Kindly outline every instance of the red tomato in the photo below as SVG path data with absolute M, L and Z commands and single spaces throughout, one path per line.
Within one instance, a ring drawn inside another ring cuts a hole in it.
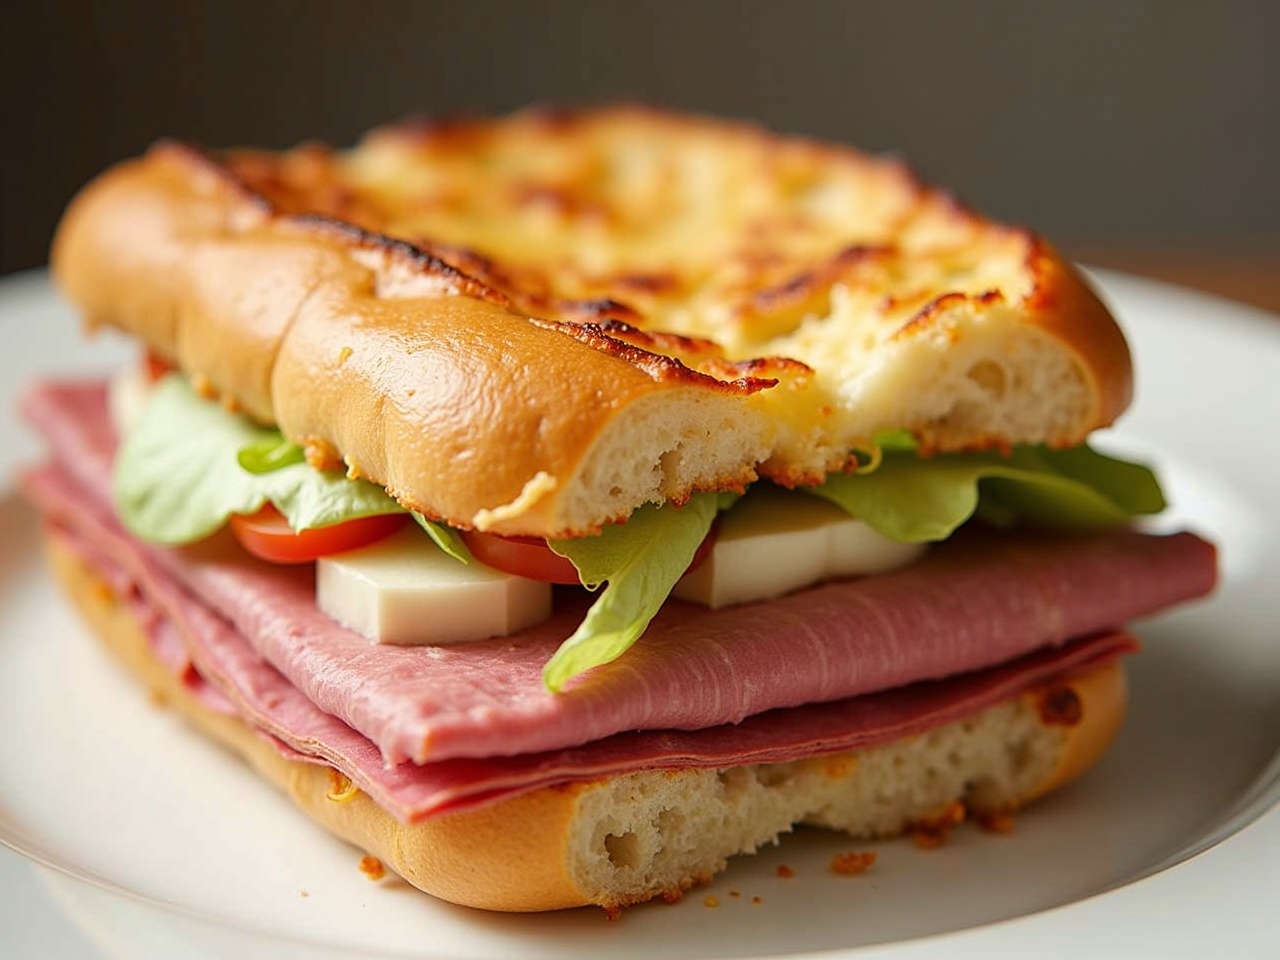
M 231 529 L 242 546 L 253 555 L 267 561 L 284 564 L 310 562 L 319 557 L 351 550 L 376 542 L 399 530 L 409 519 L 408 514 L 392 514 L 364 517 L 325 527 L 295 532 L 280 513 L 268 503 L 257 513 L 250 515 L 233 515 L 230 520 Z
M 145 356 L 145 369 L 148 382 L 155 383 L 177 368 L 173 365 L 148 349 Z
M 561 584 L 576 584 L 580 582 L 576 569 L 569 560 L 554 553 L 542 537 L 503 536 L 475 531 L 460 531 L 461 537 L 475 559 L 494 569 L 530 579 Z
M 560 584 L 580 584 L 576 569 L 570 560 L 555 553 L 541 537 L 503 536 L 475 531 L 460 531 L 460 535 L 474 557 L 485 565 L 501 571 L 530 579 Z M 698 549 L 688 569 L 693 570 L 703 562 L 709 554 L 714 541 L 718 524 L 714 524 L 711 530 Z
M 718 534 L 720 523 L 720 518 L 718 515 L 713 522 L 706 536 L 698 548 L 690 564 L 684 574 L 692 572 L 704 563 L 710 555 Z

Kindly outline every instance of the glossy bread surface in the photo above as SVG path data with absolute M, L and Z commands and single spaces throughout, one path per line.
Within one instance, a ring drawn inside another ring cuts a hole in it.
M 411 506 L 460 526 L 536 534 L 587 532 L 652 500 L 684 500 L 695 490 L 736 488 L 762 474 L 787 485 L 815 483 L 850 464 L 850 450 L 881 430 L 909 429 L 926 449 L 968 449 L 1031 442 L 1072 445 L 1125 408 L 1131 389 L 1128 349 L 1109 314 L 1069 265 L 1033 233 L 987 221 L 917 181 L 901 164 L 740 124 L 623 106 L 575 112 L 529 111 L 498 120 L 403 124 L 374 131 L 347 152 L 309 144 L 281 153 L 234 149 L 214 155 L 167 143 L 91 183 L 69 210 L 55 245 L 55 274 L 92 321 L 130 329 L 221 397 L 309 445 L 313 460 L 377 480 Z

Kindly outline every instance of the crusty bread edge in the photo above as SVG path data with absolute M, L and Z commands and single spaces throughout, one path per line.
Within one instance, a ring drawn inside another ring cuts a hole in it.
M 340 802 L 332 798 L 338 778 L 329 766 L 288 759 L 237 718 L 207 709 L 151 652 L 147 635 L 132 613 L 87 561 L 54 532 L 44 536 L 47 557 L 56 578 L 100 640 L 157 699 L 169 706 L 194 727 L 239 755 L 325 829 L 375 856 L 415 886 L 447 901 L 492 910 L 523 913 L 599 903 L 611 907 L 599 893 L 581 889 L 573 878 L 569 846 L 580 795 L 592 786 L 582 783 L 548 787 L 485 806 L 412 825 L 401 824 L 359 790 Z M 1091 767 L 1111 743 L 1123 720 L 1126 704 L 1124 670 L 1117 660 L 1080 674 L 1042 684 L 1018 696 L 1036 698 L 1046 724 L 1058 724 L 1060 749 L 1047 776 L 1021 797 L 1001 802 L 999 812 L 1006 812 L 1065 784 Z M 1060 724 L 1045 702 L 1070 705 L 1076 720 Z
M 622 518 L 647 501 L 680 500 L 699 489 L 736 489 L 755 479 L 757 467 L 785 485 L 816 483 L 848 457 L 844 442 L 822 451 L 820 459 L 777 468 L 776 424 L 752 403 L 737 402 L 727 386 L 602 334 L 593 346 L 513 318 L 495 342 L 507 345 L 519 329 L 520 356 L 563 360 L 549 369 L 541 405 L 513 403 L 510 383 L 484 397 L 506 429 L 491 440 L 500 457 L 451 458 L 440 453 L 459 445 L 474 448 L 467 419 L 450 403 L 429 404 L 427 384 L 406 381 L 403 363 L 390 362 L 407 345 L 447 367 L 442 337 L 426 335 L 424 317 L 457 330 L 471 329 L 448 316 L 455 311 L 497 323 L 508 312 L 503 295 L 406 244 L 333 221 L 276 214 L 215 158 L 169 143 L 98 177 L 70 205 L 55 238 L 51 261 L 55 278 L 92 326 L 107 324 L 131 331 L 190 375 L 199 387 L 310 447 L 315 465 L 346 467 L 389 488 L 406 506 L 463 528 L 475 526 L 497 533 L 548 536 L 580 535 Z M 1089 399 L 1088 411 L 1042 438 L 1054 446 L 1071 446 L 1124 411 L 1132 395 L 1131 358 L 1122 333 L 1086 282 L 1048 243 L 1025 231 L 1013 231 L 1025 239 L 1032 290 L 1016 307 L 1021 324 L 1070 356 Z M 867 429 L 913 428 L 927 448 L 946 450 L 1005 445 L 1019 438 L 975 432 L 962 420 L 950 425 L 892 419 Z M 398 285 L 436 298 L 405 303 L 379 293 L 379 286 Z M 418 456 L 413 423 L 432 420 L 431 456 Z M 659 396 L 676 415 L 665 431 L 636 428 L 662 419 L 651 415 Z M 341 330 L 374 331 L 367 350 L 352 351 Z M 629 450 L 628 470 L 605 470 L 615 449 Z M 714 429 L 714 441 L 697 433 L 703 423 L 730 423 L 734 430 Z M 813 448 L 802 429 L 796 447 Z M 633 464 L 653 465 L 652 479 Z
M 1031 323 L 1076 354 L 1094 400 L 1095 408 L 1085 431 L 1110 425 L 1129 407 L 1133 397 L 1133 368 L 1131 351 L 1121 328 L 1087 279 L 1048 242 L 1032 236 L 1026 267 L 1035 279 L 1035 287 L 1026 304 Z
M 198 392 L 281 430 L 306 448 L 312 465 L 376 481 L 407 507 L 460 528 L 519 535 L 572 536 L 595 532 L 649 501 L 683 500 L 699 489 L 740 489 L 757 478 L 756 466 L 767 454 L 774 429 L 761 412 L 741 400 L 760 386 L 746 376 L 729 383 L 695 371 L 672 359 L 602 335 L 584 340 L 506 309 L 498 293 L 399 242 L 337 223 L 274 215 L 215 161 L 189 148 L 167 143 L 134 160 L 123 162 L 89 183 L 68 207 L 54 239 L 50 268 L 60 290 L 82 313 L 89 328 L 115 327 L 138 336 L 152 353 L 187 373 Z M 513 355 L 537 365 L 542 379 L 532 395 L 523 374 L 511 373 Z M 406 275 L 418 285 L 418 295 L 404 298 L 380 293 L 378 288 Z M 408 356 L 436 374 L 424 381 L 404 378 Z M 475 411 L 488 411 L 484 444 L 472 436 Z

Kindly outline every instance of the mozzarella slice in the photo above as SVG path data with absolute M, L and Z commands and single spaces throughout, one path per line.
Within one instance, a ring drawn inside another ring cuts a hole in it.
M 770 599 L 825 580 L 883 572 L 907 564 L 923 553 L 924 544 L 903 544 L 889 539 L 834 505 L 814 496 L 758 487 L 723 516 L 716 541 L 706 561 L 678 582 L 673 595 L 715 608 L 759 600 Z
M 452 644 L 511 634 L 549 618 L 552 605 L 552 585 L 495 571 L 475 561 L 465 565 L 441 552 L 422 531 L 413 526 L 389 538 L 358 550 L 322 558 L 317 561 L 317 603 L 325 613 L 374 642 L 393 644 Z

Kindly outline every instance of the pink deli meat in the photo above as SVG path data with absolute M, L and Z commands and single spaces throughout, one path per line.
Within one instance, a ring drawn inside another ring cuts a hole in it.
M 1029 655 L 1011 663 L 939 681 L 927 681 L 864 697 L 766 712 L 735 725 L 727 724 L 700 731 L 654 731 L 618 734 L 583 746 L 514 757 L 462 758 L 387 767 L 373 743 L 337 718 L 322 711 L 261 657 L 232 626 L 152 564 L 134 589 L 127 574 L 94 547 L 92 529 L 73 531 L 55 526 L 53 534 L 91 563 L 113 587 L 127 589 L 127 599 L 150 627 L 153 645 L 163 630 L 181 631 L 200 669 L 185 676 L 188 689 L 209 707 L 227 703 L 290 759 L 331 764 L 395 817 L 411 823 L 552 785 L 618 775 L 644 769 L 728 767 L 754 763 L 785 762 L 895 741 L 957 720 L 1002 701 L 1039 682 L 1086 670 L 1137 649 L 1132 636 L 1109 632 Z M 52 470 L 28 476 L 34 485 L 54 480 Z
M 110 474 L 114 443 L 101 385 L 48 384 L 27 394 L 26 414 L 48 437 L 63 471 L 46 472 L 28 483 L 29 493 L 44 510 L 80 532 L 91 528 L 94 546 L 136 578 L 142 565 L 162 572 L 213 610 L 221 611 L 252 648 L 317 705 L 369 739 L 389 763 L 536 753 L 585 744 L 628 730 L 696 730 L 731 723 L 776 708 L 847 698 L 989 667 L 1099 631 L 1210 591 L 1217 573 L 1213 547 L 1193 535 L 1153 536 L 1123 529 L 1088 535 L 968 533 L 936 547 L 920 562 L 891 574 L 815 587 L 778 600 L 717 611 L 671 602 L 627 656 L 582 678 L 564 695 L 551 695 L 542 686 L 541 669 L 553 650 L 575 628 L 584 607 L 570 602 L 550 622 L 513 637 L 448 648 L 379 646 L 339 626 L 315 608 L 312 572 L 254 562 L 219 536 L 195 548 L 172 550 L 136 543 L 119 529 L 110 506 Z

